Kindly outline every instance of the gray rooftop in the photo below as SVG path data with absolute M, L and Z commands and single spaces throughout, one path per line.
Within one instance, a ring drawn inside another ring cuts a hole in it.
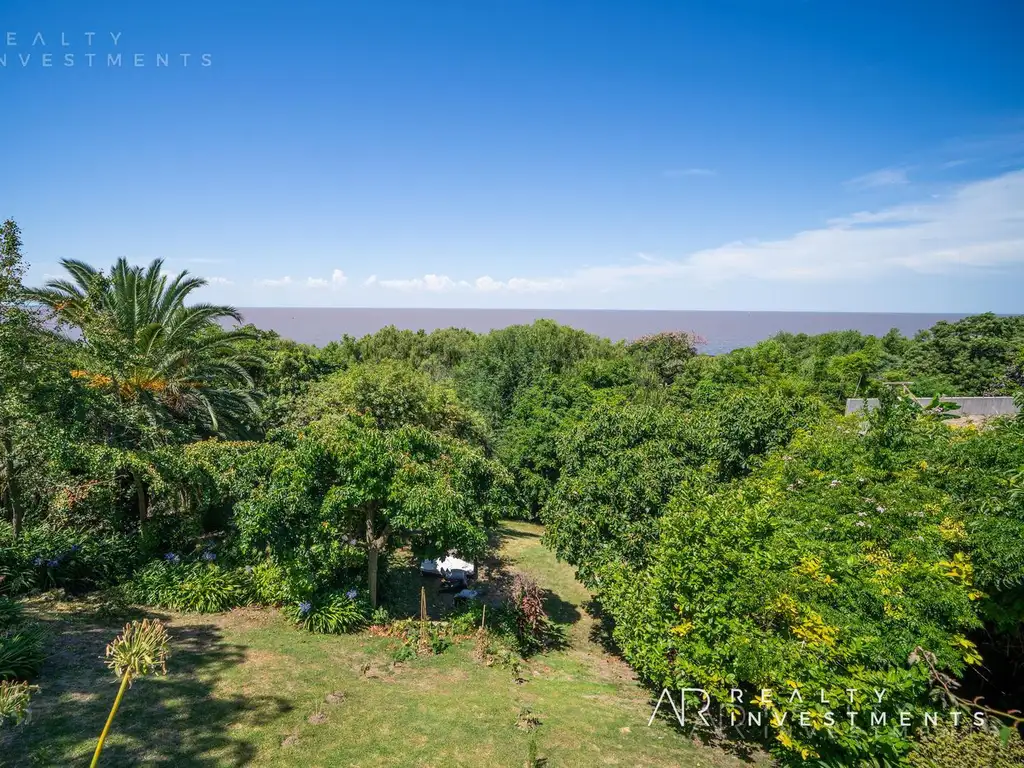
M 943 397 L 940 401 L 955 403 L 961 407 L 955 412 L 958 416 L 991 416 L 1016 414 L 1018 410 L 1012 397 Z M 865 409 L 865 403 L 867 410 L 872 410 L 878 407 L 878 399 L 851 398 L 846 400 L 846 415 Z M 915 398 L 922 407 L 927 407 L 932 398 Z

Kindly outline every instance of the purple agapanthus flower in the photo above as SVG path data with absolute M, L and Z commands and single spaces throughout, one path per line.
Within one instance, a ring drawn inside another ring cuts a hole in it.
M 176 564 L 180 562 L 180 559 L 178 555 L 172 552 L 164 554 L 164 559 L 172 564 Z
M 346 597 L 351 600 L 355 600 L 358 595 L 358 591 L 355 589 L 351 589 L 346 592 Z
M 58 559 L 52 559 L 47 561 L 46 565 L 51 568 L 54 568 L 60 565 L 60 560 Z
M 311 603 L 304 601 L 299 603 L 299 610 L 301 615 L 304 616 L 308 614 L 311 611 L 312 607 Z
M 81 546 L 77 544 L 75 544 L 71 546 L 70 551 L 72 552 L 76 552 L 80 550 Z
M 202 555 L 202 559 L 207 562 L 212 562 L 217 558 L 214 552 L 207 550 Z
M 35 566 L 39 566 L 42 565 L 44 561 L 43 558 L 37 556 L 32 561 Z

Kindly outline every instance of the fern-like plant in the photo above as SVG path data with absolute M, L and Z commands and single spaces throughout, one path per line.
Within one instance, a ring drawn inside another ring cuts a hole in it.
M 123 632 L 108 645 L 106 651 L 106 664 L 122 682 L 102 733 L 99 738 L 90 768 L 94 768 L 98 763 L 104 743 L 125 692 L 131 685 L 134 679 L 157 673 L 166 675 L 166 662 L 168 654 L 169 638 L 165 628 L 159 620 L 151 622 L 147 619 L 140 622 L 134 621 L 125 625 Z

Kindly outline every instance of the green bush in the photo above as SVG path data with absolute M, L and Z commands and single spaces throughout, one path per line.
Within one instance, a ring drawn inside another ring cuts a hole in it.
M 23 612 L 19 603 L 5 596 L 0 596 L 0 630 L 5 630 L 18 624 L 22 621 Z
M 9 598 L 0 596 L 0 681 L 25 680 L 35 675 L 44 660 L 43 649 L 43 631 L 37 624 L 26 621 L 21 605 Z M 6 691 L 14 696 L 13 689 Z
M 179 566 L 163 561 L 154 561 L 138 571 L 132 580 L 124 586 L 125 597 L 130 601 L 137 604 L 158 607 L 171 607 L 178 584 L 187 566 Z
M 61 588 L 72 594 L 81 594 L 92 590 L 115 585 L 130 575 L 139 562 L 138 548 L 135 541 L 126 535 L 110 533 L 96 534 L 63 529 L 57 530 L 37 526 L 17 539 L 12 539 L 8 528 L 0 539 L 0 593 L 17 596 L 35 589 Z
M 173 608 L 188 613 L 214 613 L 223 611 L 248 603 L 248 595 L 245 582 L 238 572 L 213 565 L 202 565 L 196 564 L 189 575 L 177 585 Z
M 546 650 L 562 646 L 565 641 L 564 627 L 552 621 L 544 611 L 540 592 L 535 583 L 517 573 L 509 600 L 501 605 L 487 605 L 485 610 L 483 602 L 471 601 L 456 609 L 447 619 L 446 633 L 452 638 L 476 634 L 482 627 L 490 640 L 504 646 L 514 653 L 524 657 Z
M 500 624 L 502 619 L 502 611 L 488 605 L 485 618 L 483 603 L 476 601 L 468 601 L 456 609 L 448 618 L 448 625 L 452 633 L 456 635 L 469 635 L 477 631 L 485 620 L 488 626 L 496 626 Z
M 139 604 L 170 609 L 188 613 L 210 613 L 223 611 L 249 603 L 251 594 L 250 583 L 243 571 L 225 568 L 214 563 L 200 562 L 185 564 L 165 560 L 153 562 L 141 570 L 125 588 L 125 595 L 131 601 Z
M 44 661 L 42 629 L 35 625 L 24 624 L 0 633 L 0 680 L 27 680 L 36 674 Z
M 337 634 L 352 632 L 367 625 L 370 614 L 370 607 L 367 601 L 356 594 L 354 589 L 347 592 L 332 592 L 313 600 L 289 603 L 283 609 L 286 616 L 308 631 L 316 633 Z
M 20 557 L 17 549 L 10 546 L 2 546 L 0 550 L 0 594 L 4 595 L 17 596 L 28 593 L 35 587 L 37 574 L 35 569 L 27 559 Z
M 980 438 L 971 430 L 956 430 L 894 407 L 874 418 L 866 435 L 857 419 L 837 420 L 801 434 L 743 481 L 722 485 L 680 487 L 660 521 L 658 540 L 647 563 L 617 559 L 591 563 L 601 603 L 615 623 L 614 638 L 630 663 L 653 688 L 704 687 L 719 704 L 728 705 L 733 687 L 745 691 L 747 703 L 764 687 L 778 692 L 773 711 L 790 715 L 770 733 L 772 752 L 796 763 L 808 756 L 904 760 L 911 743 L 894 723 L 875 729 L 851 729 L 846 712 L 871 708 L 869 700 L 848 706 L 844 690 L 886 689 L 884 711 L 910 711 L 916 725 L 935 705 L 928 696 L 933 682 L 917 648 L 933 653 L 938 671 L 956 677 L 983 660 L 968 636 L 982 626 L 981 617 L 992 594 L 977 583 L 971 534 L 990 516 L 977 508 L 980 499 L 954 482 L 956 445 Z M 824 689 L 835 713 L 835 727 L 796 728 L 800 711 L 812 711 L 812 724 L 826 712 L 814 699 Z M 1000 517 L 1007 553 L 1024 540 L 1024 525 L 1007 509 Z M 790 698 L 795 683 L 814 698 Z
M 249 566 L 245 569 L 248 576 L 254 601 L 262 605 L 276 606 L 297 601 L 303 596 L 311 593 L 315 588 L 308 572 L 297 564 L 283 565 L 269 558 L 253 566 Z
M 1018 768 L 1024 764 L 1024 741 L 1018 731 L 1013 730 L 1005 744 L 999 734 L 976 730 L 963 725 L 956 727 L 949 723 L 924 735 L 914 747 L 909 757 L 909 763 L 916 768 Z

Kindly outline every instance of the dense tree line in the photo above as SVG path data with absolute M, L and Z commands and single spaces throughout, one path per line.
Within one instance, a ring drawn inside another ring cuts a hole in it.
M 27 289 L 18 227 L 8 220 L 0 233 L 0 497 L 7 522 L 0 536 L 0 591 L 10 596 L 56 586 L 74 592 L 126 583 L 136 600 L 170 607 L 215 610 L 246 600 L 289 606 L 302 619 L 317 614 L 351 623 L 386 601 L 389 563 L 399 550 L 429 557 L 453 550 L 470 559 L 483 555 L 493 521 L 510 515 L 544 522 L 546 544 L 574 567 L 601 605 L 621 653 L 652 688 L 702 687 L 727 700 L 730 690 L 786 689 L 791 680 L 816 691 L 887 687 L 893 707 L 923 712 L 944 675 L 963 678 L 997 642 L 1024 655 L 1024 435 L 1016 418 L 975 426 L 951 426 L 946 414 L 919 407 L 909 396 L 1019 394 L 1024 380 L 1024 318 L 986 314 L 937 325 L 908 339 L 893 331 L 880 338 L 849 331 L 814 336 L 786 334 L 719 356 L 700 354 L 700 338 L 673 331 L 617 344 L 546 320 L 480 335 L 454 328 L 428 333 L 389 329 L 358 339 L 347 336 L 318 349 L 251 327 L 222 328 L 238 315 L 232 308 L 191 301 L 202 279 L 118 261 L 109 271 L 66 260 L 67 278 Z M 884 756 L 896 764 L 913 758 L 915 731 L 847 728 L 839 711 L 837 728 L 796 728 L 790 720 L 773 729 L 766 745 L 784 760 L 820 756 L 854 765 L 858 755 Z M 867 419 L 841 415 L 850 396 L 880 396 L 883 406 Z

